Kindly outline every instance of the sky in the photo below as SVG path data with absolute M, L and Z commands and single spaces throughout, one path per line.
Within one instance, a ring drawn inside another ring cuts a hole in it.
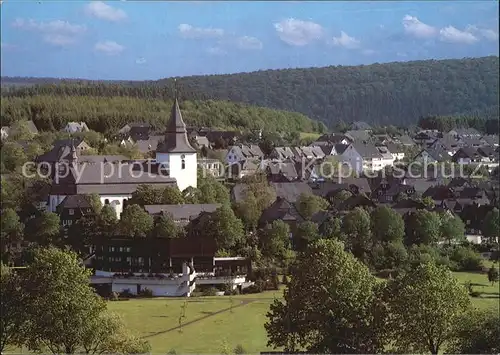
M 342 2 L 284 1 L 215 2 L 211 1 L 91 1 L 65 0 L 42 1 L 32 0 L 1 0 L 1 76 L 22 76 L 122 80 L 154 80 L 166 77 L 244 72 L 269 69 L 366 64 L 427 59 L 459 58 L 498 55 L 499 47 L 498 31 L 499 21 L 498 1 L 375 1 L 371 2 L 351 1 Z

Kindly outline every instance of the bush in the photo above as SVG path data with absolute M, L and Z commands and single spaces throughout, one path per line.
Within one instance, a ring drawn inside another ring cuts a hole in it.
M 471 272 L 476 271 L 482 271 L 483 267 L 483 260 L 480 255 L 470 248 L 460 246 L 453 249 L 450 256 L 450 259 L 453 263 L 449 266 L 456 271 L 467 271 Z
M 250 294 L 261 293 L 262 291 L 262 289 L 258 286 L 255 284 L 243 289 L 242 292 L 244 294 Z
M 123 290 L 123 291 L 119 293 L 119 298 L 134 298 L 135 296 L 131 293 L 130 289 L 127 289 Z
M 219 292 L 218 289 L 214 288 L 213 286 L 202 291 L 202 295 L 205 296 L 216 296 L 217 292 Z
M 246 353 L 246 352 L 242 345 L 240 344 L 238 344 L 235 348 L 233 352 L 234 352 L 235 355 L 247 354 Z
M 153 296 L 153 291 L 151 289 L 145 288 L 143 290 L 142 288 L 138 294 L 139 297 L 148 298 L 154 297 Z

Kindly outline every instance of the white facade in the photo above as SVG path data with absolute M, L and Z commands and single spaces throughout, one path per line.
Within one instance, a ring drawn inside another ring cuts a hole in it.
M 179 190 L 182 191 L 189 187 L 197 188 L 197 153 L 162 153 L 156 152 L 156 162 L 163 165 L 169 169 L 169 176 L 176 179 Z

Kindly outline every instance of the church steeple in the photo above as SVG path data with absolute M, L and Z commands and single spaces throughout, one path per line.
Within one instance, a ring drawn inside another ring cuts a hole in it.
M 174 102 L 171 111 L 171 116 L 166 128 L 165 137 L 165 141 L 158 151 L 161 153 L 193 153 L 197 151 L 190 145 L 185 124 L 183 120 L 178 101 L 177 84 L 175 80 Z

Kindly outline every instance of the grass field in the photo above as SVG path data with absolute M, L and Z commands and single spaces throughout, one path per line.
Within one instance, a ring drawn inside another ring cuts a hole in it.
M 267 347 L 267 336 L 263 326 L 266 321 L 266 314 L 273 299 L 282 297 L 282 291 L 270 291 L 259 294 L 232 296 L 232 310 L 230 297 L 226 296 L 193 298 L 189 299 L 169 298 L 141 299 L 113 302 L 109 302 L 109 309 L 121 314 L 129 327 L 150 342 L 154 353 L 165 353 L 171 350 L 181 353 L 189 354 L 198 353 L 221 353 L 224 348 L 234 349 L 236 345 L 241 344 L 248 354 L 272 349 Z M 495 308 L 499 312 L 499 284 L 491 285 L 485 274 L 473 273 L 454 273 L 458 280 L 463 283 L 470 281 L 474 286 L 474 290 L 482 293 L 481 297 L 472 298 L 473 305 L 479 308 Z M 187 303 L 182 330 L 178 329 L 178 320 L 181 313 L 181 306 Z
M 300 139 L 316 139 L 320 137 L 321 135 L 322 134 L 316 133 L 304 132 L 300 132 Z

